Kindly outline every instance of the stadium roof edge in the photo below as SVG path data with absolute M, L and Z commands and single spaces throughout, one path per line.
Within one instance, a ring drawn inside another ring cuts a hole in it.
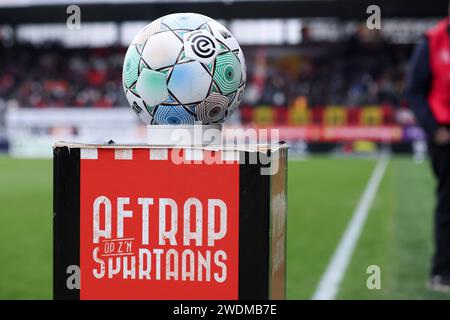
M 81 2 L 81 22 L 127 21 L 151 20 L 170 13 L 179 12 L 198 12 L 214 18 L 233 19 L 238 19 L 313 17 L 337 17 L 341 19 L 363 19 L 368 17 L 366 10 L 369 5 L 376 4 L 380 7 L 382 17 L 443 17 L 447 12 L 448 0 L 433 0 L 433 6 L 421 0 L 399 0 L 393 1 L 383 0 L 283 0 L 270 2 L 258 0 L 234 1 L 222 1 L 149 2 L 145 3 L 139 1 L 127 3 L 120 2 L 104 3 L 91 3 Z M 0 7 L 0 21 L 4 24 L 39 23 L 64 23 L 68 16 L 66 12 L 67 4 L 54 5 L 50 4 L 27 6 L 23 5 Z

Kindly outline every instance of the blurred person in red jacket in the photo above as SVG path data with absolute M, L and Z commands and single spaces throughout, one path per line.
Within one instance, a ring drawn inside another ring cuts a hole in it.
M 432 263 L 429 285 L 432 290 L 450 292 L 450 19 L 446 17 L 426 33 L 424 38 L 416 47 L 412 57 L 407 82 L 407 94 L 409 103 L 415 114 L 418 122 L 426 132 L 428 139 L 428 147 L 433 170 L 437 180 L 437 188 L 436 193 L 437 203 L 435 211 L 434 234 L 434 242 L 435 250 Z

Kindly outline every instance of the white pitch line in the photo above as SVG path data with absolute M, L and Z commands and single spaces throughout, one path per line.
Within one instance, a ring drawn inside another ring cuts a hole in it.
M 389 159 L 389 155 L 382 155 L 378 161 L 369 181 L 348 225 L 346 230 L 342 237 L 326 270 L 322 277 L 312 298 L 314 300 L 332 300 L 336 297 L 341 282 L 348 266 L 351 257 L 374 199 L 381 181 L 384 175 Z

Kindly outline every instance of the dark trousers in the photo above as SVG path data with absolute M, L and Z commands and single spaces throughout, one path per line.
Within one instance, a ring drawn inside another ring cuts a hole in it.
M 439 275 L 450 276 L 450 145 L 440 146 L 433 144 L 429 144 L 429 149 L 433 171 L 437 179 L 437 183 L 436 198 L 437 202 L 435 211 L 434 232 L 435 251 L 432 262 L 432 275 Z

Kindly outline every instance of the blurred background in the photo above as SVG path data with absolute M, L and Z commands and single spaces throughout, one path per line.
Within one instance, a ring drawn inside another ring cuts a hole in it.
M 51 298 L 52 247 L 51 243 L 52 181 L 52 144 L 59 140 L 86 142 L 146 142 L 146 128 L 129 108 L 121 84 L 123 58 L 127 47 L 136 33 L 154 19 L 173 12 L 191 12 L 202 13 L 223 23 L 237 39 L 245 53 L 247 68 L 247 86 L 242 104 L 226 126 L 279 128 L 281 138 L 290 144 L 288 236 L 288 274 L 287 293 L 289 299 L 308 299 L 312 297 L 349 222 L 380 155 L 393 154 L 336 296 L 345 299 L 450 298 L 450 295 L 432 293 L 425 288 L 432 248 L 432 214 L 434 181 L 427 162 L 425 136 L 417 124 L 405 98 L 405 77 L 412 50 L 425 31 L 447 15 L 448 0 L 422 1 L 307 0 L 289 1 L 116 1 L 0 0 L 0 298 Z M 382 272 L 381 289 L 369 289 L 366 282 L 369 265 L 378 265 Z M 367 7 L 375 3 L 381 10 L 381 28 L 370 30 L 367 25 Z M 80 28 L 67 28 L 66 21 L 70 15 L 66 7 L 75 3 L 81 10 Z

